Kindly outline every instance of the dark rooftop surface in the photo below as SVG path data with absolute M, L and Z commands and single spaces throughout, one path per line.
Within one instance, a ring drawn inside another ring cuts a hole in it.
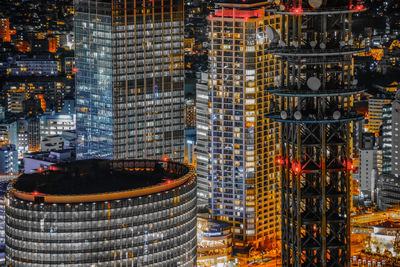
M 51 168 L 53 169 L 58 168 L 58 170 L 51 170 L 30 174 L 25 174 L 19 177 L 13 186 L 17 190 L 24 192 L 36 192 L 39 194 L 64 195 L 74 195 L 93 194 L 131 190 L 152 186 L 179 178 L 188 173 L 189 169 L 183 165 L 174 163 L 174 166 L 184 167 L 176 171 L 171 172 L 163 168 L 162 162 L 151 160 L 131 160 L 137 165 L 134 167 L 139 167 L 144 166 L 151 171 L 136 171 L 131 168 L 120 167 L 118 168 L 112 166 L 113 161 L 105 160 L 85 160 L 67 163 L 63 163 Z

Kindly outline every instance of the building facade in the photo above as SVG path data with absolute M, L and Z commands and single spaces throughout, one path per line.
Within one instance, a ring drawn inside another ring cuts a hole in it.
M 396 98 L 392 103 L 392 136 L 391 157 L 392 173 L 396 175 L 396 176 L 400 176 L 400 122 L 400 100 L 399 96 L 396 96 Z
M 1 38 L 3 42 L 10 42 L 11 40 L 11 34 L 10 27 L 9 18 L 0 18 L 0 40 Z
M 18 142 L 17 129 L 18 129 L 16 120 L 12 120 L 6 121 L 8 120 L 2 120 L 4 121 L 0 121 L 0 144 L 12 144 L 17 146 Z
M 197 110 L 196 119 L 196 160 L 197 174 L 198 194 L 198 198 L 199 206 L 208 207 L 209 191 L 209 166 L 211 163 L 209 156 L 210 155 L 209 146 L 210 119 L 209 108 L 208 73 L 202 73 L 200 79 L 196 85 L 196 112 Z
M 49 171 L 39 173 L 22 175 L 12 185 L 6 197 L 6 261 L 8 266 L 74 266 L 78 267 L 89 266 L 179 266 L 192 267 L 196 266 L 196 190 L 195 171 L 185 165 L 169 161 L 141 160 L 118 161 L 88 160 L 51 166 Z
M 40 117 L 40 134 L 41 138 L 42 138 L 53 135 L 61 135 L 64 131 L 68 131 L 75 130 L 76 126 L 75 115 L 62 115 L 59 114 L 55 115 L 44 115 Z
M 385 210 L 389 208 L 399 207 L 400 203 L 400 178 L 399 178 L 392 174 L 383 173 L 379 177 L 376 184 L 376 201 L 377 205 L 380 210 Z
M 196 164 L 195 154 L 196 136 L 196 110 L 195 99 L 191 97 L 186 99 L 185 100 L 185 132 L 184 130 L 185 136 L 185 163 L 191 164 L 195 166 Z
M 15 145 L 13 144 L 4 144 L 0 146 L 0 174 L 5 175 L 15 175 L 19 174 L 18 156 L 18 152 Z
M 279 233 L 280 222 L 279 217 L 280 198 L 279 191 L 279 167 L 275 161 L 279 151 L 277 123 L 267 118 L 266 114 L 273 108 L 274 97 L 265 90 L 272 85 L 280 70 L 278 61 L 269 52 L 267 42 L 267 29 L 280 27 L 280 16 L 270 15 L 266 2 L 252 1 L 222 1 L 216 3 L 216 11 L 208 17 L 210 46 L 209 55 L 209 105 L 208 114 L 210 123 L 208 137 L 209 142 L 209 178 L 210 186 L 209 209 L 215 219 L 232 223 L 233 241 L 236 248 L 275 246 Z M 202 155 L 205 160 L 208 154 Z
M 392 163 L 391 159 L 392 155 L 392 138 L 393 134 L 392 129 L 392 104 L 388 104 L 383 106 L 382 120 L 382 172 L 385 173 L 391 173 L 392 171 Z
M 368 99 L 368 112 L 369 116 L 368 123 L 368 132 L 373 133 L 377 136 L 379 135 L 379 132 L 383 122 L 383 107 L 386 105 L 391 103 L 391 98 L 387 98 L 383 96 L 381 97 L 373 97 Z
M 24 55 L 20 55 L 16 56 L 9 66 L 8 73 L 11 76 L 57 76 L 59 69 L 58 62 L 51 53 L 36 54 L 32 56 Z
M 134 2 L 102 0 L 91 1 L 79 0 L 75 3 L 75 17 L 76 91 L 77 129 L 77 158 L 82 159 L 95 157 L 120 159 L 129 158 L 160 158 L 166 156 L 183 162 L 184 156 L 184 52 L 183 47 L 184 29 L 183 0 L 141 1 Z
M 230 261 L 232 254 L 232 236 L 231 227 L 228 223 L 215 221 L 199 216 L 198 215 L 197 222 L 197 266 L 201 267 L 216 266 L 228 266 L 228 262 Z
M 365 192 L 367 190 L 370 194 L 374 189 L 375 185 L 375 181 L 378 176 L 378 154 L 383 151 L 376 149 L 360 149 L 360 156 L 359 179 L 359 185 L 361 190 Z

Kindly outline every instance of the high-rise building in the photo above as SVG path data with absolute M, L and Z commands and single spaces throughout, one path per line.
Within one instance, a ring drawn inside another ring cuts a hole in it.
M 2 144 L 4 145 L 0 145 L 0 174 L 13 175 L 15 175 L 19 173 L 18 157 L 18 152 L 15 145 L 13 144 Z
M 379 132 L 382 125 L 383 119 L 383 107 L 388 104 L 390 104 L 392 100 L 390 96 L 382 96 L 378 97 L 373 97 L 368 99 L 368 112 L 369 116 L 368 123 L 368 132 L 373 133 L 377 136 L 379 135 Z
M 275 245 L 280 231 L 279 202 L 280 198 L 279 183 L 279 167 L 275 161 L 279 151 L 277 123 L 265 117 L 273 107 L 274 97 L 265 90 L 274 84 L 275 77 L 279 75 L 280 69 L 276 58 L 269 53 L 267 33 L 273 28 L 280 28 L 280 15 L 269 15 L 267 2 L 261 1 L 216 1 L 216 11 L 208 17 L 210 46 L 209 55 L 209 103 L 208 114 L 210 123 L 208 136 L 209 144 L 209 174 L 210 188 L 209 207 L 214 219 L 232 223 L 233 241 L 235 248 L 258 247 L 270 247 Z M 199 166 L 201 157 L 208 158 L 208 154 L 198 156 Z M 206 93 L 202 92 L 203 98 L 207 97 Z
M 354 96 L 361 92 L 353 75 L 352 55 L 363 50 L 353 46 L 354 42 L 351 30 L 352 14 L 365 9 L 356 1 L 344 0 L 318 1 L 282 0 L 280 7 L 272 12 L 282 16 L 280 35 L 270 43 L 272 52 L 281 58 L 281 76 L 273 92 L 279 98 L 280 112 L 269 115 L 281 124 L 282 157 L 279 161 L 282 165 L 281 179 L 282 205 L 282 266 L 349 266 L 350 258 L 350 229 L 351 179 L 354 166 L 352 157 L 354 128 L 355 121 L 362 120 L 364 116 L 358 115 L 353 104 Z M 271 32 L 271 36 L 277 35 Z
M 2 42 L 10 42 L 11 40 L 11 34 L 10 27 L 9 18 L 0 18 L 0 39 L 2 39 Z
M 183 161 L 184 155 L 184 54 L 183 46 L 184 30 L 183 0 L 123 1 L 97 0 L 75 0 L 75 20 L 76 92 L 77 128 L 77 158 L 82 159 L 95 157 L 120 159 L 129 158 L 160 158 L 164 156 Z
M 388 104 L 383 106 L 382 117 L 382 172 L 385 173 L 391 173 L 392 169 L 392 164 L 391 160 L 392 152 L 392 134 L 393 136 L 392 127 L 392 104 Z
M 194 153 L 196 141 L 196 112 L 195 99 L 191 98 L 187 98 L 186 100 L 185 98 L 185 132 L 185 163 L 191 164 L 195 166 L 196 162 Z
M 392 103 L 392 147 L 391 151 L 392 151 L 391 157 L 392 173 L 400 177 L 400 123 L 400 100 L 399 96 L 396 96 L 396 98 Z
M 376 187 L 376 204 L 380 210 L 385 210 L 389 208 L 396 207 L 400 206 L 400 178 L 392 174 L 388 173 L 384 173 L 377 178 Z
M 24 119 L 18 120 L 17 128 L 18 144 L 17 148 L 20 158 L 23 158 L 24 154 L 28 152 L 36 152 L 40 150 L 40 121 L 39 117 L 28 117 Z
M 7 266 L 96 266 L 100 267 L 113 266 L 179 266 L 192 267 L 196 266 L 196 182 L 194 169 L 183 164 L 170 161 L 140 160 L 111 161 L 103 160 L 85 160 L 50 166 L 48 170 L 37 173 L 22 175 L 12 183 L 6 197 L 6 256 Z
M 40 135 L 40 120 L 37 116 L 32 118 L 28 118 L 27 121 L 27 127 L 28 151 L 31 152 L 36 152 L 40 150 L 40 144 L 41 140 Z
M 199 206 L 204 207 L 208 207 L 209 191 L 209 166 L 211 162 L 209 158 L 209 134 L 210 130 L 209 127 L 210 123 L 209 104 L 208 77 L 208 73 L 201 73 L 200 79 L 196 85 L 196 112 L 197 110 L 196 119 L 196 160 L 197 176 L 197 180 L 198 190 L 197 188 Z
M 0 145 L 5 144 L 12 144 L 16 146 L 18 145 L 18 141 L 17 130 L 18 128 L 17 121 L 13 119 L 9 119 L 11 120 L 6 120 L 0 121 Z
M 360 188 L 364 193 L 368 192 L 369 195 L 374 189 L 375 181 L 378 176 L 378 154 L 382 152 L 376 148 L 374 149 L 360 149 L 360 156 L 359 179 L 359 184 Z

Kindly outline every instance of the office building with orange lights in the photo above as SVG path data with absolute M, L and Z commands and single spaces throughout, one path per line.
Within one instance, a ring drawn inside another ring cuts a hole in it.
M 258 1 L 217 1 L 215 12 L 208 17 L 210 46 L 209 55 L 209 92 L 208 96 L 203 93 L 202 97 L 208 97 L 209 106 L 208 113 L 210 124 L 202 127 L 209 127 L 208 142 L 209 154 L 204 153 L 198 156 L 198 161 L 209 156 L 208 169 L 209 193 L 209 208 L 214 218 L 232 224 L 233 244 L 238 249 L 275 247 L 280 231 L 280 216 L 279 166 L 276 162 L 279 151 L 278 136 L 279 138 L 278 124 L 267 118 L 267 113 L 273 109 L 274 97 L 266 90 L 274 84 L 275 79 L 280 73 L 280 66 L 276 58 L 270 54 L 268 46 L 268 33 L 274 28 L 280 30 L 280 16 L 268 14 L 268 2 Z
M 379 135 L 379 132 L 383 122 L 383 107 L 388 104 L 390 104 L 392 100 L 392 96 L 382 96 L 384 95 L 377 97 L 372 97 L 368 99 L 368 112 L 369 116 L 368 123 L 368 132 L 373 133 L 377 136 Z
M 1 38 L 3 42 L 10 42 L 11 40 L 11 34 L 10 27 L 9 18 L 0 18 L 0 40 Z

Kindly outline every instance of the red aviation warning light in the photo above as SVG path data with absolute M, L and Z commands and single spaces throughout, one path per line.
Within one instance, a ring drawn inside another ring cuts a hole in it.
M 163 180 L 163 183 L 167 184 L 171 184 L 172 182 L 172 180 L 170 179 L 165 178 L 161 180 Z
M 301 165 L 300 163 L 293 162 L 292 165 L 292 169 L 295 173 L 297 175 L 301 174 L 302 170 Z
M 356 166 L 350 161 L 347 161 L 346 165 L 347 169 L 347 170 L 351 171 L 355 171 L 356 170 Z
M 33 197 L 34 195 L 35 197 L 39 195 L 39 192 L 35 190 L 33 193 Z
M 296 8 L 293 8 L 292 13 L 296 15 L 300 15 L 303 14 L 303 10 L 301 6 L 300 6 Z
M 164 156 L 162 160 L 165 162 L 166 162 L 170 159 L 166 156 Z
M 53 165 L 50 165 L 49 169 L 53 171 L 58 171 L 61 170 L 57 167 Z
M 285 165 L 285 160 L 283 158 L 279 157 L 277 158 L 276 159 L 276 163 L 279 165 Z
M 351 171 L 356 171 L 357 169 L 357 168 L 351 160 L 347 160 L 343 162 L 343 166 L 344 166 L 346 170 Z
M 361 4 L 360 4 L 356 6 L 354 10 L 357 12 L 361 12 L 364 8 L 365 7 Z
M 363 4 L 358 0 L 356 4 L 355 5 L 351 2 L 353 1 L 350 1 L 350 10 L 354 10 L 356 12 L 360 12 L 364 10 L 365 8 Z
M 365 7 L 361 4 L 356 4 L 358 5 L 350 5 L 350 10 L 354 10 L 355 12 L 359 12 L 363 11 Z

